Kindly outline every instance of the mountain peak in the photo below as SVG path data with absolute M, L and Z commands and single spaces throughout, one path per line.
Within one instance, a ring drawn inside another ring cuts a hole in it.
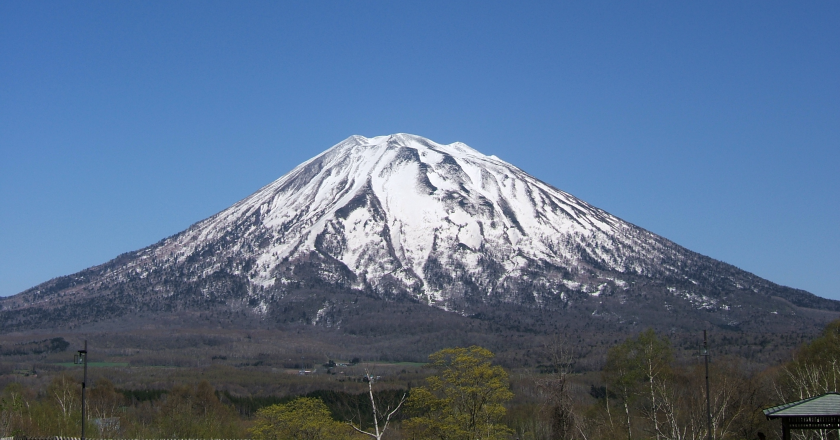
M 397 133 L 395 134 L 380 136 L 369 138 L 359 135 L 354 135 L 349 137 L 335 146 L 327 152 L 333 149 L 341 149 L 347 145 L 353 145 L 361 147 L 376 147 L 383 146 L 412 148 L 421 151 L 431 150 L 435 151 L 444 152 L 448 154 L 471 155 L 476 157 L 489 158 L 478 151 L 461 142 L 454 142 L 450 144 L 440 144 L 421 136 L 405 133 Z
M 355 288 L 377 288 L 386 278 L 391 289 L 398 278 L 405 289 L 434 302 L 446 298 L 443 289 L 425 275 L 437 265 L 445 264 L 460 268 L 465 275 L 481 272 L 483 263 L 499 265 L 510 275 L 516 275 L 533 260 L 549 261 L 553 264 L 576 264 L 576 258 L 570 259 L 574 248 L 588 245 L 593 235 L 628 227 L 620 220 L 530 176 L 503 161 L 484 155 L 462 143 L 443 145 L 415 135 L 397 134 L 370 138 L 352 136 L 225 211 L 201 223 L 177 238 L 177 246 L 192 249 L 195 245 L 226 235 L 232 228 L 247 229 L 241 239 L 258 238 L 262 244 L 253 254 L 257 265 L 248 275 L 261 286 L 272 286 L 278 279 L 274 272 L 281 262 L 298 259 L 315 252 L 340 262 L 356 276 Z M 629 271 L 622 254 L 592 254 L 615 271 Z M 477 278 L 470 283 L 483 285 L 481 290 L 492 292 L 499 280 L 478 283 Z

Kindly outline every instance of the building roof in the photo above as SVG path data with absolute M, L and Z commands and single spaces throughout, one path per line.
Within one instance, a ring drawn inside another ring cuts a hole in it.
M 769 408 L 763 410 L 764 414 L 769 418 L 792 417 L 817 416 L 840 416 L 840 393 L 833 392 Z

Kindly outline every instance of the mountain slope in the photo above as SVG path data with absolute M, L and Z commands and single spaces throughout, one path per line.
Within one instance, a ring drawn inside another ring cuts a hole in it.
M 99 310 L 99 316 L 116 316 L 143 311 L 197 310 L 236 311 L 257 321 L 288 321 L 294 291 L 359 292 L 388 300 L 411 300 L 467 315 L 507 305 L 599 317 L 608 321 L 650 324 L 674 321 L 674 326 L 707 321 L 732 328 L 769 319 L 803 326 L 801 307 L 837 311 L 839 303 L 773 283 L 681 247 L 542 182 L 496 157 L 486 156 L 460 142 L 444 146 L 418 136 L 401 134 L 371 138 L 352 136 L 222 212 L 156 244 L 72 276 L 59 278 L 1 301 L 0 322 L 12 328 L 44 325 L 44 321 L 80 316 L 82 306 Z M 325 298 L 302 313 L 302 321 L 340 323 L 341 309 Z

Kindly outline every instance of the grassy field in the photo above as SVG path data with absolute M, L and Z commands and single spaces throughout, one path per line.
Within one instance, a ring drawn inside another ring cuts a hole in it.
M 395 366 L 399 367 L 400 366 L 404 367 L 419 368 L 424 367 L 427 363 L 411 362 L 384 362 L 376 361 L 369 364 L 375 366 L 379 365 L 386 366 Z

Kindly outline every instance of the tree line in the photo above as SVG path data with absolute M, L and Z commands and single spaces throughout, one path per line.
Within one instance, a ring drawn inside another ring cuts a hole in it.
M 512 373 L 493 363 L 494 354 L 483 347 L 447 348 L 429 356 L 429 374 L 422 385 L 403 390 L 382 387 L 376 375 L 366 372 L 367 393 L 355 395 L 333 391 L 314 392 L 305 396 L 246 400 L 216 391 L 206 380 L 194 385 L 177 385 L 166 392 L 123 393 L 106 379 L 100 379 L 87 391 L 87 433 L 97 438 L 253 438 L 257 440 L 398 439 L 475 440 L 481 439 L 560 440 L 652 439 L 661 440 L 735 440 L 779 438 L 780 428 L 763 417 L 762 408 L 838 390 L 840 367 L 840 320 L 829 324 L 821 335 L 799 348 L 787 364 L 762 369 L 735 358 L 717 358 L 710 364 L 709 414 L 702 362 L 679 357 L 668 338 L 649 329 L 612 346 L 607 354 L 603 368 L 597 376 L 581 374 L 575 370 L 576 348 L 559 336 L 544 345 L 544 363 L 536 374 Z M 0 393 L 0 437 L 78 436 L 81 422 L 81 385 L 68 375 L 59 375 L 40 393 L 17 383 L 11 383 Z M 794 433 L 798 439 L 839 439 L 837 430 Z

